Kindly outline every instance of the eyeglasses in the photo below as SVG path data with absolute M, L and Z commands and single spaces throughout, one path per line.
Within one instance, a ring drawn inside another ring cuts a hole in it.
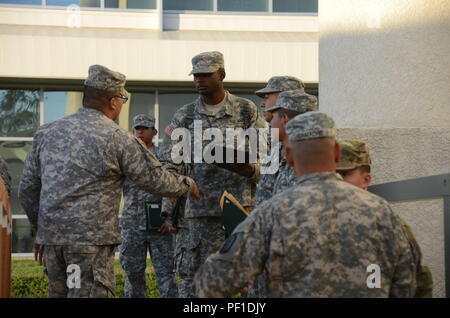
M 115 98 L 121 98 L 124 104 L 127 103 L 127 102 L 129 98 L 122 95 L 118 96 L 114 96 L 110 99 Z

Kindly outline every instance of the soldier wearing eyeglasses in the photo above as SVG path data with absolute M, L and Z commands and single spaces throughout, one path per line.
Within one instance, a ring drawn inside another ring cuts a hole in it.
M 118 118 L 128 94 L 124 87 L 126 80 L 124 75 L 99 65 L 89 67 L 89 75 L 85 83 L 83 107 L 76 113 L 40 127 L 35 134 L 31 150 L 28 154 L 19 188 L 19 199 L 36 233 L 35 256 L 41 260 L 44 259 L 49 279 L 49 297 L 115 297 L 114 256 L 115 247 L 121 243 L 118 214 L 122 188 L 126 177 L 145 191 L 163 196 L 177 197 L 190 194 L 199 199 L 198 189 L 194 181 L 187 177 L 173 174 L 164 169 L 154 155 L 133 135 L 119 127 L 114 121 Z

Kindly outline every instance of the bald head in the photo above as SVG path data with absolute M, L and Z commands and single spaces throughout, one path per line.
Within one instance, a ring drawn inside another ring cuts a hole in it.
M 287 163 L 295 170 L 297 177 L 310 173 L 327 172 L 335 172 L 336 164 L 339 160 L 340 154 L 340 147 L 335 138 L 333 137 L 327 137 L 323 138 L 319 138 L 299 141 L 287 141 L 286 148 L 286 153 Z

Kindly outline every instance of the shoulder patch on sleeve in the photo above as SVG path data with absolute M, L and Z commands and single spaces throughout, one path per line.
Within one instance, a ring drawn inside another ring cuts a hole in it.
M 169 137 L 171 137 L 173 133 L 174 127 L 172 124 L 169 124 L 164 131 L 165 134 Z

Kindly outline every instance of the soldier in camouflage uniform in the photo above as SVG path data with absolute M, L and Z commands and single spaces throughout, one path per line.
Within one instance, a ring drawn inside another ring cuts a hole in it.
M 4 159 L 0 157 L 0 175 L 3 179 L 5 184 L 6 189 L 9 195 L 10 195 L 11 191 L 11 184 L 12 180 L 10 175 L 8 171 L 8 166 Z
M 221 227 L 221 209 L 219 203 L 220 198 L 225 190 L 234 195 L 246 208 L 251 209 L 254 204 L 254 191 L 259 175 L 259 166 L 255 164 L 249 164 L 237 174 L 212 164 L 202 163 L 192 163 L 187 165 L 191 177 L 202 187 L 202 201 L 194 201 L 187 197 L 183 222 L 188 229 L 183 240 L 185 246 L 177 246 L 177 252 L 176 259 L 178 272 L 182 281 L 182 289 L 179 289 L 179 297 L 194 297 L 193 278 L 195 273 L 208 255 L 216 251 L 224 241 L 224 232 Z M 225 133 L 227 128 L 264 128 L 268 125 L 259 114 L 257 107 L 249 100 L 235 96 L 224 89 L 223 82 L 225 75 L 223 55 L 219 52 L 215 51 L 198 54 L 192 59 L 194 82 L 200 95 L 197 100 L 180 108 L 174 115 L 170 124 L 165 130 L 166 138 L 163 157 L 169 160 L 168 166 L 177 171 L 182 170 L 182 164 L 175 164 L 170 155 L 172 145 L 176 143 L 168 138 L 172 136 L 174 129 L 185 127 L 194 138 L 194 124 L 201 122 L 203 131 L 209 128 L 216 128 L 220 130 L 225 141 Z M 190 157 L 199 141 L 192 139 Z M 210 141 L 205 141 L 203 146 L 207 145 Z
M 347 183 L 335 171 L 335 162 L 339 160 L 340 150 L 336 142 L 334 121 L 322 112 L 309 112 L 296 117 L 287 124 L 286 131 L 288 135 L 287 156 L 288 163 L 294 167 L 298 180 L 296 185 L 257 206 L 251 215 L 239 225 L 218 252 L 210 256 L 197 273 L 195 279 L 196 291 L 200 297 L 229 297 L 240 291 L 246 282 L 262 272 L 266 272 L 266 283 L 267 297 L 413 297 L 415 289 L 415 274 L 417 259 L 402 228 L 400 219 L 391 209 L 388 203 L 381 198 Z M 367 270 L 373 263 L 379 266 L 379 286 Z
M 267 112 L 266 110 L 276 105 L 277 98 L 281 92 L 294 90 L 304 92 L 304 83 L 298 78 L 290 76 L 275 76 L 270 78 L 266 86 L 266 87 L 255 92 L 255 94 L 263 99 L 260 105 L 264 112 L 265 119 L 270 123 L 273 117 L 272 112 Z M 262 174 L 256 189 L 255 202 L 256 205 L 269 198 L 272 196 L 273 184 L 274 184 L 277 173 L 273 174 Z M 281 163 L 280 160 L 283 157 L 281 145 L 282 144 L 278 143 L 272 146 L 273 148 L 271 153 L 271 157 L 267 164 L 269 166 L 275 159 L 277 163 Z
M 304 91 L 305 86 L 303 82 L 299 79 L 295 77 L 291 76 L 275 76 L 270 78 L 265 88 L 263 88 L 255 92 L 256 95 L 263 99 L 260 105 L 264 113 L 264 116 L 267 122 L 271 123 L 272 115 L 270 112 L 266 112 L 266 109 L 270 108 L 276 104 L 276 101 L 280 92 L 284 91 L 293 90 L 297 90 Z
M 317 111 L 317 97 L 308 94 L 301 90 L 292 90 L 290 91 L 282 91 L 279 95 L 275 105 L 266 109 L 266 113 L 272 113 L 271 128 L 278 129 L 280 142 L 274 150 L 278 150 L 278 153 L 272 152 L 272 154 L 278 155 L 279 165 L 278 170 L 273 174 L 262 174 L 256 189 L 256 196 L 255 201 L 257 205 L 290 187 L 294 185 L 296 177 L 293 168 L 287 164 L 284 152 L 283 140 L 287 138 L 285 130 L 285 125 L 293 118 L 298 115 L 311 111 Z M 263 286 L 264 275 L 260 276 L 250 285 L 248 295 L 252 298 L 261 298 L 265 297 L 265 293 Z
M 164 169 L 152 153 L 147 150 L 143 144 L 130 133 L 122 129 L 114 122 L 118 117 L 128 94 L 124 88 L 125 76 L 99 65 L 89 67 L 89 76 L 85 82 L 85 89 L 83 99 L 83 108 L 76 113 L 40 127 L 34 137 L 32 147 L 27 157 L 19 189 L 19 198 L 32 226 L 37 232 L 35 248 L 39 256 L 43 254 L 49 277 L 49 297 L 114 297 L 115 291 L 114 260 L 114 249 L 121 241 L 118 215 L 122 189 L 125 177 L 144 190 L 158 195 L 176 197 L 190 193 L 199 199 L 198 189 L 193 179 L 173 174 Z
M 340 142 L 341 148 L 341 157 L 339 162 L 336 167 L 338 173 L 342 176 L 344 180 L 352 184 L 365 190 L 367 190 L 370 184 L 372 178 L 371 173 L 371 161 L 368 146 L 366 142 L 359 140 L 345 140 Z M 432 276 L 430 269 L 426 266 L 421 266 L 422 256 L 421 250 L 409 225 L 403 220 L 401 220 L 405 232 L 410 242 L 416 250 L 419 257 L 419 263 L 417 268 L 416 279 L 417 286 L 414 298 L 432 298 L 433 283 Z
M 121 265 L 124 271 L 125 285 L 124 297 L 141 298 L 146 297 L 146 278 L 145 274 L 147 253 L 149 251 L 156 277 L 160 298 L 177 298 L 177 288 L 174 273 L 174 266 L 173 231 L 171 219 L 164 218 L 164 223 L 158 231 L 146 232 L 146 211 L 145 207 L 146 201 L 161 205 L 161 198 L 150 193 L 139 189 L 134 183 L 127 179 L 123 188 L 125 202 L 120 221 L 121 232 L 123 240 L 119 248 Z M 158 158 L 158 150 L 151 139 L 158 134 L 154 127 L 155 119 L 152 115 L 140 114 L 133 118 L 134 133 L 137 138 L 141 139 L 147 148 Z

